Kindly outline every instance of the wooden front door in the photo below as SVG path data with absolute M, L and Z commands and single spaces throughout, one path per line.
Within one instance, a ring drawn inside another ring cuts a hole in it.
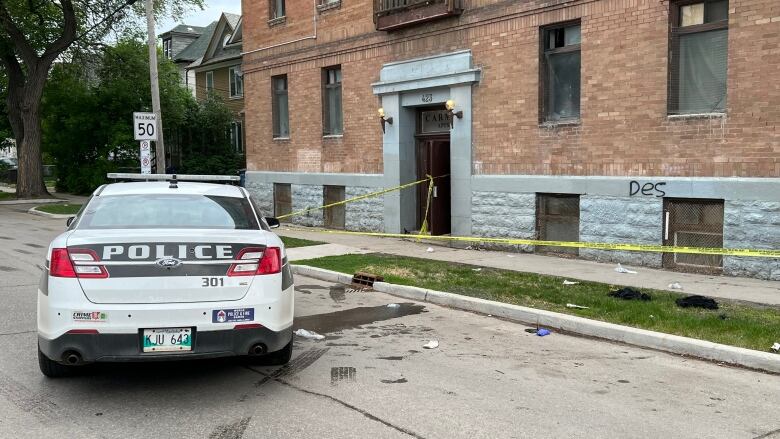
M 424 179 L 428 174 L 434 177 L 434 185 L 430 197 L 430 206 L 428 206 L 429 198 L 429 184 L 422 184 L 418 186 L 418 228 L 422 225 L 427 210 L 428 228 L 432 235 L 443 235 L 451 233 L 451 205 L 450 172 L 450 140 L 419 140 L 417 151 L 417 169 L 418 179 Z

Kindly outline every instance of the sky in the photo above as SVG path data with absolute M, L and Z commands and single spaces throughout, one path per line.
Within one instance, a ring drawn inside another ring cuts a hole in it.
M 205 10 L 201 11 L 196 8 L 191 12 L 187 14 L 178 21 L 174 21 L 172 18 L 158 19 L 156 26 L 156 32 L 158 35 L 171 29 L 180 23 L 184 23 L 197 26 L 205 26 L 219 18 L 221 12 L 227 12 L 237 14 L 241 14 L 241 0 L 205 0 Z

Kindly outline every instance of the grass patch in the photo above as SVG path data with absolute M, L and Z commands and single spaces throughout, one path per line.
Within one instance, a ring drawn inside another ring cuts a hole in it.
M 74 215 L 78 212 L 82 205 L 80 204 L 72 204 L 67 203 L 63 204 L 50 204 L 38 206 L 34 209 L 40 211 L 53 214 L 70 215 Z
M 291 248 L 311 246 L 324 244 L 323 242 L 313 241 L 304 239 L 285 236 L 279 236 L 285 245 L 286 248 Z
M 0 191 L 0 201 L 6 201 L 15 200 L 17 196 L 13 193 L 6 192 Z
M 361 271 L 383 276 L 387 282 L 420 287 L 573 315 L 623 325 L 763 351 L 767 351 L 773 343 L 780 341 L 780 308 L 754 306 L 719 300 L 720 310 L 680 309 L 673 301 L 683 295 L 670 292 L 654 290 L 641 290 L 652 296 L 652 302 L 626 301 L 607 296 L 608 292 L 619 287 L 606 284 L 583 281 L 578 285 L 563 286 L 563 278 L 490 268 L 475 271 L 476 266 L 379 254 L 326 257 L 295 262 L 299 264 L 323 268 L 350 274 Z M 566 308 L 567 303 L 590 307 L 584 310 Z

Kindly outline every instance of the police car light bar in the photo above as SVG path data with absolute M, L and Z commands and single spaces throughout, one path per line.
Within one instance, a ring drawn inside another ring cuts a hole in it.
M 146 174 L 124 173 L 108 173 L 107 178 L 112 180 L 135 181 L 165 181 L 180 182 L 184 181 L 193 182 L 237 183 L 241 181 L 239 176 L 217 175 L 202 175 L 180 174 Z

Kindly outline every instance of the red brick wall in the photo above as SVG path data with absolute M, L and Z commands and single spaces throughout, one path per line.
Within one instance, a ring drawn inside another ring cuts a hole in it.
M 244 60 L 248 155 L 249 170 L 382 173 L 382 133 L 375 116 L 379 101 L 370 89 L 383 63 L 471 48 L 475 66 L 483 68 L 482 82 L 473 89 L 473 149 L 475 173 L 506 174 L 717 176 L 780 177 L 780 81 L 775 80 L 780 69 L 780 0 L 730 0 L 727 118 L 674 120 L 667 117 L 668 0 L 517 1 L 467 0 L 464 15 L 389 33 L 373 31 L 371 0 L 344 0 L 340 8 L 320 13 L 318 38 L 248 54 Z M 551 128 L 539 126 L 539 26 L 579 18 L 582 25 L 582 75 L 581 124 L 574 126 Z M 244 49 L 251 50 L 311 35 L 313 6 L 309 0 L 287 0 L 287 23 L 269 28 L 267 1 L 244 0 Z M 336 139 L 322 139 L 320 68 L 340 64 L 343 70 L 344 136 Z M 271 140 L 270 75 L 288 73 L 291 135 L 287 141 Z

